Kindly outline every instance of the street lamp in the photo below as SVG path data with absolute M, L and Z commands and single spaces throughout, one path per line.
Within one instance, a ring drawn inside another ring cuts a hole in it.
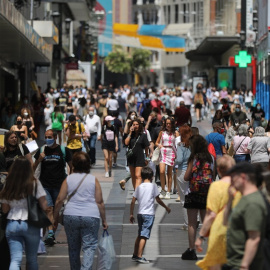
M 60 13 L 58 11 L 54 11 L 52 14 L 54 24 L 58 26 L 60 22 Z
M 69 34 L 71 21 L 73 21 L 69 18 L 66 18 L 65 20 L 65 24 L 66 34 Z

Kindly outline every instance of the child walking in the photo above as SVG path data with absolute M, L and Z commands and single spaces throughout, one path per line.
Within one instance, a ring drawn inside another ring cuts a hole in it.
M 142 256 L 143 252 L 146 242 L 150 237 L 151 230 L 154 222 L 155 216 L 154 203 L 156 199 L 158 204 L 165 208 L 168 213 L 170 213 L 171 209 L 167 207 L 159 197 L 159 192 L 157 187 L 154 183 L 152 185 L 153 171 L 150 167 L 143 167 L 141 173 L 142 182 L 136 189 L 134 193 L 130 208 L 130 223 L 134 224 L 135 220 L 133 213 L 136 200 L 138 200 L 138 212 L 137 216 L 139 229 L 137 238 L 135 242 L 134 251 L 132 258 L 132 260 L 146 264 L 150 262 L 143 257 Z

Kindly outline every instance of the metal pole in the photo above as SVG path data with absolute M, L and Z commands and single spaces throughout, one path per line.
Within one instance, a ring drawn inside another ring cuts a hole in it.
M 30 18 L 32 28 L 33 26 L 33 10 L 34 2 L 33 4 L 34 0 L 31 0 L 30 11 Z
M 58 87 L 61 88 L 62 84 L 62 5 L 63 4 L 59 3 L 59 10 L 60 16 L 58 28 L 59 30 L 59 50 L 60 58 L 59 62 L 58 79 L 59 79 L 58 83 Z
M 104 45 L 106 44 L 102 43 L 102 57 L 103 55 L 102 63 L 101 78 L 101 84 L 104 85 L 105 79 L 105 68 L 104 63 L 105 65 L 104 60 Z
M 73 21 L 71 21 L 70 24 L 69 40 L 69 55 L 72 56 L 73 54 Z

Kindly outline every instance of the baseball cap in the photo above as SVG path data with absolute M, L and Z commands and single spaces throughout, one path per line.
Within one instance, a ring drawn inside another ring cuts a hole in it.
M 105 121 L 110 121 L 114 120 L 114 117 L 108 115 L 108 116 L 105 117 Z

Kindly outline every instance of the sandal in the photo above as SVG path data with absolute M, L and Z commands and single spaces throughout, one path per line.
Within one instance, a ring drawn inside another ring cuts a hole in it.
M 125 180 L 121 180 L 119 183 L 121 189 L 124 190 L 125 190 L 125 182 L 126 184 Z

